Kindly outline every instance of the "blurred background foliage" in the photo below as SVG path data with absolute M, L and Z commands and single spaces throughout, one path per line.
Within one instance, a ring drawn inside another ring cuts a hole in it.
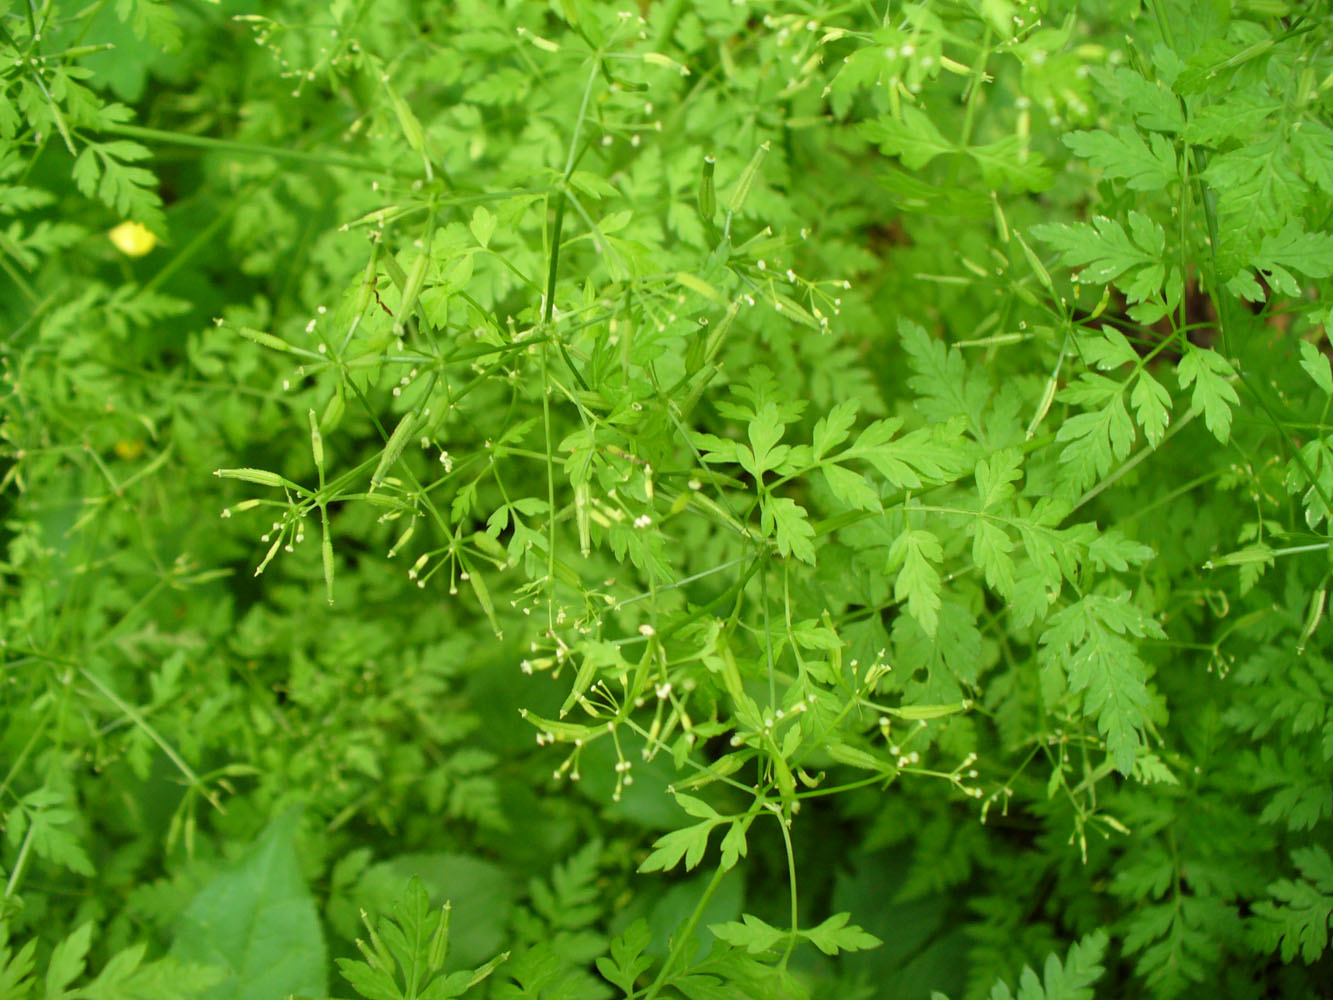
M 510 956 L 474 989 L 498 997 L 620 997 L 597 959 L 648 956 L 635 996 L 999 996 L 1029 962 L 1023 996 L 1081 996 L 1104 964 L 1107 995 L 1314 996 L 1329 982 L 1331 673 L 1322 626 L 1333 474 L 1326 336 L 1330 37 L 1328 6 L 1261 2 L 654 3 L 235 0 L 14 0 L 0 4 L 0 427 L 4 448 L 2 602 L 0 996 L 56 996 L 346 996 L 333 962 L 356 958 L 364 911 L 411 922 L 417 885 L 433 907 L 452 901 L 449 972 Z M 714 661 L 726 646 L 760 705 L 819 689 L 822 735 L 745 757 L 738 787 L 708 786 L 712 807 L 733 816 L 776 789 L 783 755 L 843 792 L 803 799 L 785 840 L 764 813 L 739 866 L 662 875 L 638 874 L 654 840 L 687 824 L 666 787 L 724 758 L 746 727 Z M 858 465 L 854 485 L 814 475 L 820 456 L 756 478 L 725 451 L 772 428 L 798 446 L 849 401 L 848 423 L 891 417 L 922 436 L 902 480 Z M 1065 678 L 1057 614 L 1126 606 L 1102 625 L 1111 659 L 1142 681 L 1125 730 L 1129 767 L 1108 756 L 1106 708 Z M 581 696 L 627 677 L 642 648 L 659 651 L 679 701 L 611 702 L 615 738 L 552 749 L 520 710 L 553 720 Z M 883 946 L 847 955 L 727 947 L 708 929 L 750 915 L 786 928 L 794 857 L 802 929 L 845 911 Z M 1054 227 L 1105 215 L 1142 240 L 1133 213 L 1155 221 L 1163 241 L 1118 283 Z M 1085 418 L 1154 372 L 1171 425 L 1136 411 L 1078 453 Z M 906 709 L 967 704 L 890 740 L 865 695 Z M 1012 531 L 992 564 L 973 553 L 990 502 Z M 227 935 L 272 905 L 271 958 Z M 656 757 L 654 704 L 693 718 Z M 1175 371 L 1187 356 L 1223 366 L 1193 387 Z M 216 470 L 256 469 L 307 490 L 273 489 Z M 127 251 L 107 235 L 129 220 L 151 232 Z M 911 535 L 926 567 L 913 583 L 898 540 Z M 849 753 L 878 753 L 872 782 Z M 855 665 L 892 665 L 874 684 Z

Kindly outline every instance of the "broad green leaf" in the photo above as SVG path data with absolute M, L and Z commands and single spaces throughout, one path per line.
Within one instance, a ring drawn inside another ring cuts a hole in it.
M 1122 394 L 1123 386 L 1119 381 L 1093 372 L 1083 372 L 1058 393 L 1058 397 L 1060 401 L 1088 408 L 1099 408 L 1109 404 Z
M 1229 90 L 1237 75 L 1253 60 L 1262 56 L 1272 48 L 1272 39 L 1264 39 L 1259 43 L 1247 45 L 1238 38 L 1226 38 L 1226 21 L 1229 17 L 1229 6 L 1212 2 L 1198 5 L 1193 23 L 1200 36 L 1195 46 L 1190 47 L 1188 58 L 1172 84 L 1174 90 L 1180 95 L 1191 95 L 1211 92 L 1224 93 Z M 1218 18 L 1217 13 L 1223 13 L 1224 17 Z
M 1040 153 L 1033 150 L 1021 135 L 1010 134 L 989 143 L 968 146 L 964 153 L 980 167 L 983 183 L 992 188 L 1010 188 L 1022 191 L 1040 191 L 1050 187 L 1052 175 Z
M 1008 40 L 1014 38 L 1015 25 L 1021 23 L 1020 8 L 1013 0 L 978 0 L 974 5 L 986 20 L 992 30 L 996 32 L 1000 38 Z
M 746 461 L 754 462 L 745 446 L 731 439 L 705 433 L 691 433 L 691 441 L 701 453 L 706 463 L 740 462 L 741 451 L 745 451 Z
M 456 971 L 442 976 L 450 945 L 451 911 L 447 905 L 433 908 L 421 879 L 415 874 L 409 881 L 404 894 L 393 906 L 393 916 L 373 920 L 363 911 L 362 920 L 370 935 L 370 942 L 357 941 L 365 960 L 339 959 L 337 963 L 344 978 L 369 1000 L 402 1000 L 406 996 L 418 996 L 425 1000 L 445 1000 L 460 995 L 473 984 L 485 978 L 507 955 L 498 956 L 479 970 Z
M 273 821 L 237 863 L 205 885 L 187 906 L 176 928 L 171 954 L 182 961 L 220 967 L 227 977 L 200 995 L 206 1000 L 247 1000 L 252 997 L 303 993 L 322 996 L 326 990 L 326 953 L 322 927 L 314 899 L 306 885 L 295 846 L 299 813 L 292 809 Z
M 576 170 L 570 175 L 569 182 L 581 192 L 595 199 L 618 197 L 619 193 L 615 187 L 599 174 L 589 170 Z
M 85 147 L 76 160 L 72 172 L 73 178 L 80 192 L 87 196 L 91 197 L 95 195 L 97 188 L 97 184 L 102 172 L 94 147 L 90 145 Z

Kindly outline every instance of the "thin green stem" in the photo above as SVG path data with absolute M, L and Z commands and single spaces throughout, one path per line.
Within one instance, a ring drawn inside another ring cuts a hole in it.
M 1124 515 L 1122 521 L 1130 521 L 1139 519 L 1150 512 L 1163 505 L 1168 504 L 1180 497 L 1205 484 L 1222 476 L 1228 470 L 1222 469 L 1216 469 L 1199 476 L 1177 487 L 1164 496 L 1149 504 Z
M 1198 415 L 1199 411 L 1192 410 L 1172 427 L 1156 446 L 1143 448 L 1104 479 L 1085 492 L 1069 511 L 1069 516 L 1099 495 L 1132 470 L 1145 459 L 1159 451 L 1168 441 L 1192 422 Z
M 254 190 L 253 186 L 231 200 L 222 211 L 143 286 L 143 292 L 155 290 L 160 286 L 214 239 L 217 233 L 227 224 L 236 208 L 243 202 L 250 191 Z
M 417 174 L 376 163 L 372 161 L 329 153 L 313 152 L 297 149 L 201 136 L 125 124 L 106 124 L 100 130 L 105 132 L 162 144 L 182 146 L 249 155 L 264 156 L 315 165 L 391 175 L 410 180 L 419 179 Z
M 36 744 L 38 738 L 45 733 L 47 723 L 51 714 L 51 707 L 49 702 L 41 717 L 32 726 L 29 738 L 22 749 L 15 757 L 10 766 L 9 770 L 0 786 L 0 795 L 8 790 L 17 774 Z M 15 666 L 11 662 L 10 669 Z
M 799 937 L 798 893 L 794 852 L 789 829 L 787 812 L 775 810 L 774 813 L 783 839 L 789 878 L 790 908 L 790 931 L 786 948 L 780 962 L 780 967 L 785 969 L 789 961 Z
M 992 29 L 987 27 L 982 42 L 979 55 L 969 78 L 964 118 L 958 141 L 958 149 L 964 149 L 969 143 L 974 126 L 980 86 L 985 80 L 985 67 L 991 54 Z
M 38 827 L 36 823 L 29 820 L 26 832 L 18 853 L 12 865 L 10 876 L 7 881 L 4 895 L 4 899 L 10 899 L 16 891 L 22 876 L 31 847 L 34 834 Z
M 10 263 L 5 257 L 0 257 L 0 267 L 14 283 L 25 298 L 35 306 L 38 302 L 37 294 L 26 280 Z M 0 234 L 0 248 L 12 253 L 17 253 L 2 245 L 11 242 L 5 234 Z
M 671 948 L 658 974 L 642 995 L 642 1000 L 654 1000 L 668 980 L 672 970 L 689 943 L 694 940 L 694 932 L 708 904 L 720 885 L 728 869 L 719 864 L 690 916 L 675 937 Z
M 96 688 L 98 692 L 134 723 L 161 749 L 187 780 L 191 788 L 198 789 L 205 798 L 221 813 L 226 813 L 225 808 L 212 792 L 206 788 L 197 774 L 166 740 L 158 733 L 138 710 L 122 699 L 105 683 L 93 673 L 84 667 L 79 667 L 78 671 L 81 676 Z

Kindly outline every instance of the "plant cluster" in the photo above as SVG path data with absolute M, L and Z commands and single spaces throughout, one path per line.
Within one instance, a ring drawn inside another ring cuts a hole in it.
M 4 546 L 0 570 L 0 1000 L 307 997 L 688 1000 L 881 997 L 1316 996 L 1333 981 L 1333 665 L 1325 622 L 1333 520 L 1333 7 L 1282 0 L 639 0 L 273 0 L 26 0 L 0 4 L 0 373 Z

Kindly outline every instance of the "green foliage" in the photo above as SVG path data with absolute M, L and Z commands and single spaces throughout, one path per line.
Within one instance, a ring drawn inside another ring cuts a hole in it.
M 318 994 L 324 992 L 326 956 L 316 906 L 302 879 L 293 838 L 297 817 L 290 812 L 274 821 L 236 864 L 207 882 L 186 906 L 174 934 L 172 952 L 177 957 L 227 972 L 226 978 L 201 996 L 222 1000 L 226 998 L 297 993 Z
M 0 997 L 265 997 L 352 989 L 365 998 L 1013 997 L 1313 995 L 1330 976 L 1333 682 L 1326 620 L 1332 516 L 1333 18 L 1326 5 L 1263 0 L 968 0 L 953 4 L 493 2 L 272 3 L 49 0 L 0 8 L 0 436 L 5 454 L 0 582 Z
M 1101 977 L 1103 970 L 1099 964 L 1105 953 L 1107 939 L 1105 933 L 1097 932 L 1083 939 L 1072 946 L 1063 965 L 1054 954 L 1048 956 L 1040 978 L 1029 967 L 1024 967 L 1019 979 L 1018 1000 L 1090 1000 L 1096 993 L 1089 987 Z M 1011 1000 L 1015 995 L 1002 982 L 992 989 L 991 1000 Z
M 86 922 L 52 946 L 44 977 L 34 976 L 34 957 L 38 941 L 30 940 L 16 952 L 8 946 L 8 927 L 0 925 L 0 992 L 8 1000 L 42 996 L 92 1000 L 175 1000 L 204 995 L 223 978 L 224 973 L 212 965 L 183 963 L 171 957 L 145 962 L 146 943 L 134 944 L 113 954 L 94 977 L 86 974 L 87 957 L 92 944 L 93 926 Z
M 408 884 L 404 898 L 395 907 L 396 919 L 382 918 L 376 923 L 365 917 L 370 942 L 357 941 L 365 960 L 339 959 L 338 964 L 342 975 L 360 995 L 371 1000 L 403 1000 L 407 998 L 434 998 L 442 1000 L 460 996 L 487 978 L 508 956 L 503 953 L 476 970 L 457 970 L 446 975 L 442 974 L 448 956 L 451 912 L 447 904 L 439 913 L 430 910 L 427 892 L 418 878 L 413 877 Z

